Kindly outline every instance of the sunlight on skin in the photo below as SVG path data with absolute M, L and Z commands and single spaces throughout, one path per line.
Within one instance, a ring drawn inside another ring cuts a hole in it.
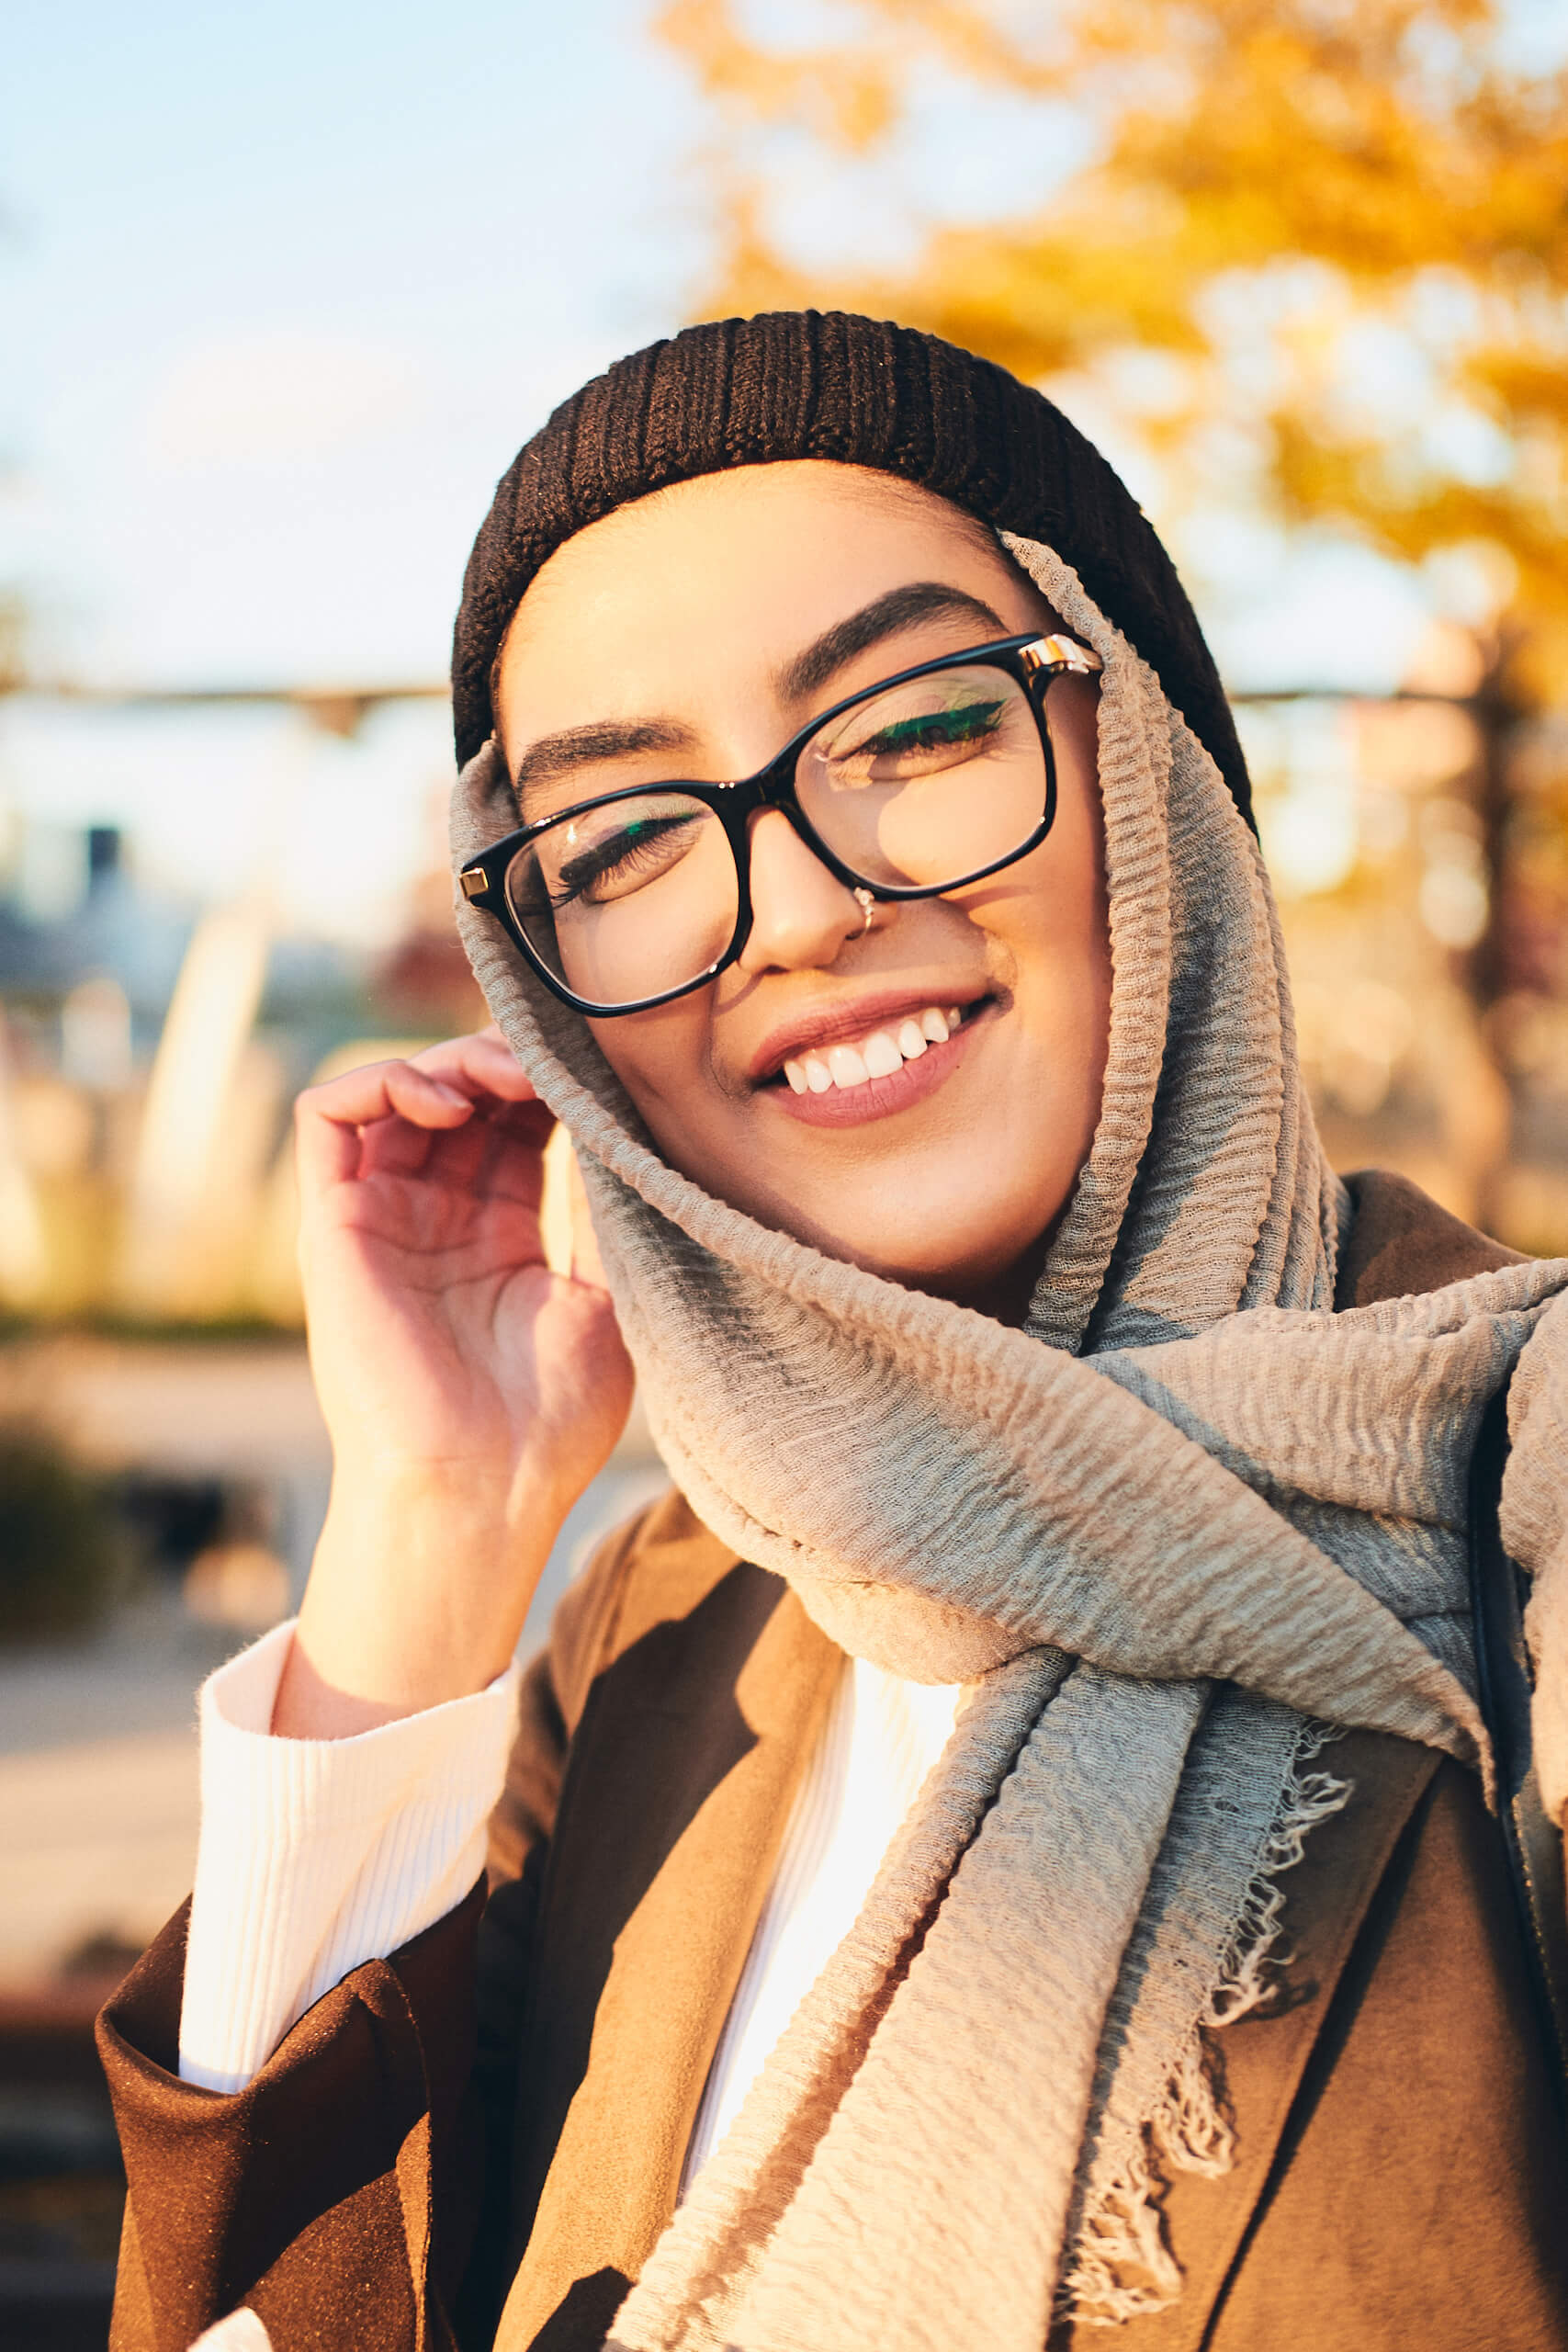
M 1053 833 L 1027 860 L 944 899 L 876 908 L 872 922 L 775 810 L 753 820 L 751 878 L 757 922 L 740 962 L 711 987 L 656 1011 L 592 1023 L 597 1040 L 669 1160 L 716 1195 L 831 1253 L 923 1287 L 1013 1308 L 1089 1148 L 1098 1114 L 1106 1046 L 1110 968 L 1096 774 L 1096 691 L 1091 682 L 1064 679 L 1051 692 L 1062 797 Z M 565 542 L 528 589 L 502 650 L 497 718 L 510 768 L 539 737 L 592 721 L 672 717 L 697 738 L 673 771 L 712 779 L 750 775 L 818 709 L 910 664 L 984 640 L 964 616 L 930 616 L 855 657 L 803 700 L 783 698 L 776 673 L 828 628 L 895 588 L 934 579 L 989 605 L 1004 635 L 1060 626 L 1037 591 L 986 535 L 941 499 L 894 479 L 829 462 L 796 461 L 703 477 L 621 509 Z M 910 1107 L 849 1125 L 810 1125 L 791 1115 L 787 1089 L 752 1075 L 771 1034 L 803 1018 L 840 1025 L 858 1001 L 972 1007 L 948 1076 Z M 618 761 L 616 784 L 670 777 L 667 751 Z
M 630 1407 L 632 1377 L 587 1224 L 579 1223 L 569 1272 L 542 1232 L 543 1158 L 552 1123 L 496 1031 L 336 1077 L 299 1098 L 301 1259 L 314 1375 L 335 1453 L 332 1501 L 275 1709 L 274 1730 L 292 1736 L 339 1737 L 482 1687 L 511 1657 L 541 1570 L 567 1512 L 610 1454 Z M 1062 797 L 1054 831 L 1036 852 L 986 881 L 934 899 L 863 910 L 773 809 L 752 824 L 753 931 L 741 960 L 717 982 L 664 1009 L 593 1024 L 601 1044 L 667 1158 L 711 1192 L 838 1256 L 1016 1318 L 1091 1140 L 1100 1100 L 1110 994 L 1092 681 L 1065 678 L 1051 689 Z M 919 661 L 1055 624 L 1040 595 L 978 527 L 925 492 L 813 461 L 704 479 L 617 514 L 568 542 L 531 586 L 503 654 L 500 719 L 512 763 L 553 731 L 652 716 L 689 731 L 681 763 L 716 779 L 757 771 L 815 711 Z M 924 582 L 957 591 L 986 613 L 924 610 L 791 699 L 778 673 L 828 631 L 896 590 Z M 865 1087 L 807 1099 L 784 1082 L 784 1055 L 848 1052 L 854 1037 L 925 1015 L 931 1042 Z

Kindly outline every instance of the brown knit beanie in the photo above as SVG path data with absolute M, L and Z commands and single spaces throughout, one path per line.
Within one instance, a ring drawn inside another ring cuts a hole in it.
M 491 733 L 491 672 L 507 627 L 527 585 L 552 552 L 578 530 L 661 486 L 734 467 L 808 457 L 884 469 L 943 496 L 993 526 L 1047 543 L 1078 573 L 1090 595 L 1156 671 L 1167 695 L 1207 748 L 1250 824 L 1250 788 L 1240 746 L 1213 659 L 1170 560 L 1145 516 L 1108 463 L 1049 401 L 998 366 L 921 332 L 852 314 L 800 311 L 698 324 L 619 361 L 560 405 L 504 474 L 468 563 L 453 650 L 454 725 L 460 765 Z

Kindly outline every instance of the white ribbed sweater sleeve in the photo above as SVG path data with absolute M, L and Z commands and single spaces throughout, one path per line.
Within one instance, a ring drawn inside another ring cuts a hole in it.
M 228 2093 L 248 2083 L 305 2010 L 359 1964 L 389 1954 L 452 1909 L 469 1890 L 483 1865 L 486 1821 L 502 1788 L 516 1721 L 518 1668 L 512 1667 L 482 1691 L 340 1741 L 297 1740 L 270 1735 L 271 1713 L 294 1628 L 281 1625 L 208 1679 L 199 1696 L 201 1820 L 179 2030 L 181 2079 Z

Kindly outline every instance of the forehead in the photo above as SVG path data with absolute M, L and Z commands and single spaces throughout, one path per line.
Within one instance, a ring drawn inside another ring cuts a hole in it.
M 758 535 L 770 543 L 781 533 L 807 531 L 813 527 L 895 530 L 933 541 L 958 540 L 978 552 L 995 552 L 996 543 L 988 526 L 937 493 L 877 469 L 823 459 L 796 459 L 734 468 L 669 484 L 626 503 L 570 537 L 548 558 L 525 594 L 523 605 L 536 607 L 577 577 L 603 564 L 637 560 L 639 546 L 648 554 L 687 539 L 699 539 L 716 548 L 728 543 L 738 560 L 743 560 L 749 537 Z
M 934 493 L 871 469 L 820 460 L 797 460 L 708 475 L 660 490 L 582 529 L 556 550 L 530 585 L 504 638 L 495 670 L 496 714 L 505 735 L 525 706 L 533 732 L 544 703 L 577 702 L 596 672 L 595 704 L 604 705 L 606 668 L 615 671 L 642 707 L 656 686 L 756 662 L 772 667 L 842 615 L 911 580 L 943 579 L 990 601 L 1026 585 L 984 524 Z

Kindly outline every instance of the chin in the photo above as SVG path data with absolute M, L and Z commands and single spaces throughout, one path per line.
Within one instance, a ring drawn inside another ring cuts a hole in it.
M 1060 1187 L 1042 1182 L 1040 1146 L 1020 1151 L 1014 1138 L 992 1136 L 989 1193 L 977 1193 L 976 1163 L 987 1156 L 971 1141 L 955 1153 L 950 1143 L 938 1153 L 886 1155 L 879 1164 L 779 1169 L 750 1151 L 743 1182 L 736 1182 L 738 1152 L 669 1152 L 672 1162 L 705 1189 L 773 1230 L 783 1232 L 821 1253 L 907 1288 L 983 1306 L 1038 1264 L 1041 1249 L 1077 1179 L 1077 1160 L 1062 1170 Z
M 1038 1227 L 999 1238 L 994 1232 L 964 1236 L 960 1247 L 954 1248 L 953 1220 L 935 1212 L 916 1229 L 902 1231 L 886 1217 L 868 1219 L 864 1225 L 817 1227 L 791 1217 L 787 1228 L 823 1252 L 904 1287 L 962 1302 L 991 1293 L 1037 1247 Z M 944 1247 L 932 1249 L 932 1233 L 943 1234 Z M 973 1216 L 973 1201 L 964 1204 Z

